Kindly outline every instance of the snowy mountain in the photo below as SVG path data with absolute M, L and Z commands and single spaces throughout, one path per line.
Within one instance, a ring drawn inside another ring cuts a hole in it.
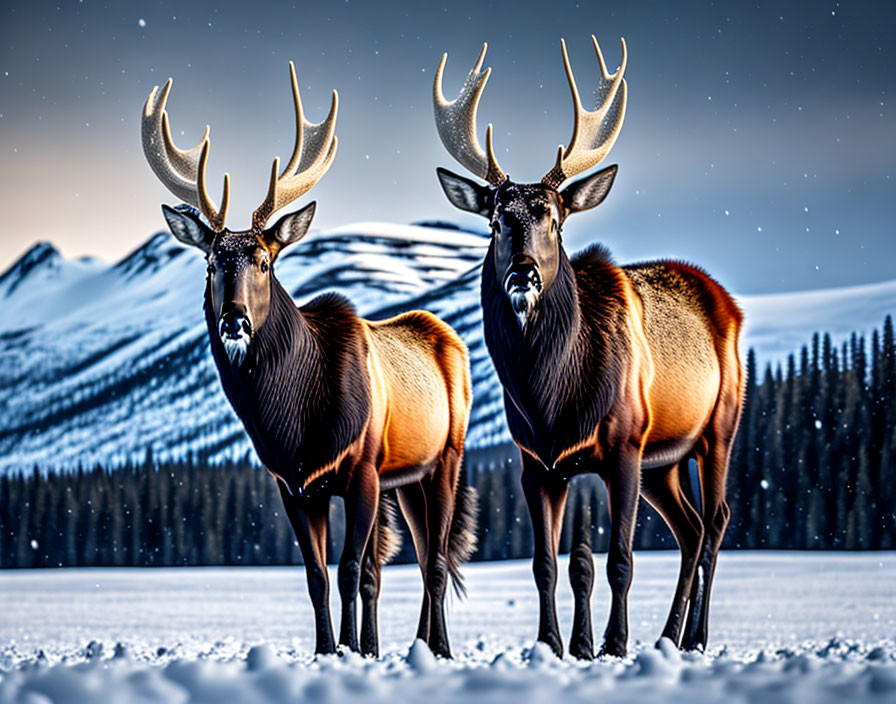
M 169 234 L 160 233 L 112 267 L 93 259 L 67 261 L 50 244 L 38 243 L 0 277 L 0 298 L 5 313 L 0 321 L 0 472 L 39 467 L 72 467 L 79 463 L 112 465 L 143 456 L 149 446 L 160 457 L 183 457 L 190 451 L 218 460 L 250 453 L 250 443 L 224 397 L 210 356 L 202 308 L 206 264 L 198 252 L 181 247 Z M 300 302 L 326 290 L 336 290 L 348 296 L 366 314 L 450 282 L 480 261 L 487 241 L 480 235 L 446 227 L 386 226 L 373 223 L 341 228 L 310 236 L 306 242 L 285 252 L 277 264 L 278 277 Z
M 222 393 L 210 355 L 202 313 L 205 265 L 202 256 L 179 245 L 169 234 L 159 233 L 118 263 L 110 266 L 94 258 L 65 259 L 49 243 L 37 243 L 0 277 L 0 298 L 5 313 L 0 321 L 0 472 L 41 467 L 69 467 L 99 463 L 110 465 L 142 458 L 150 446 L 157 457 L 179 458 L 191 451 L 212 461 L 252 455 L 250 443 Z M 325 290 L 337 290 L 352 299 L 362 315 L 377 319 L 413 308 L 429 308 L 454 326 L 470 346 L 475 400 L 467 447 L 480 448 L 508 440 L 501 391 L 482 339 L 479 300 L 479 265 L 487 244 L 486 237 L 441 223 L 418 226 L 362 223 L 315 234 L 282 255 L 276 274 L 300 304 Z M 880 324 L 885 314 L 896 311 L 896 281 L 873 285 L 804 293 L 741 297 L 749 321 L 745 346 L 755 346 L 760 361 L 779 360 L 808 340 L 814 330 L 828 330 L 838 341 L 854 330 L 866 332 Z

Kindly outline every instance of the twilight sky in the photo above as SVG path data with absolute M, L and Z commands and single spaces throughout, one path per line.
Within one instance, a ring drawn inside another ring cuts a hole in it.
M 629 43 L 629 107 L 621 135 L 607 162 L 621 165 L 613 192 L 599 209 L 570 218 L 564 233 L 571 251 L 595 239 L 606 242 L 621 262 L 667 255 L 698 262 L 738 293 L 796 290 L 879 281 L 896 277 L 896 114 L 890 104 L 896 91 L 896 4 L 889 2 L 669 2 L 405 2 L 252 3 L 223 0 L 184 3 L 5 0 L 0 13 L 0 270 L 38 239 L 49 239 L 68 256 L 91 253 L 113 261 L 163 227 L 159 204 L 176 202 L 148 169 L 140 147 L 139 116 L 148 91 L 171 76 L 176 80 L 168 106 L 176 143 L 184 149 L 196 144 L 206 123 L 211 124 L 210 188 L 217 201 L 224 170 L 233 178 L 229 227 L 243 228 L 264 195 L 272 157 L 289 158 L 293 137 L 287 61 L 295 60 L 308 119 L 323 119 L 333 87 L 340 93 L 339 153 L 331 170 L 295 207 L 317 199 L 316 228 L 367 220 L 403 222 L 435 218 L 484 227 L 484 221 L 451 208 L 440 191 L 434 169 L 440 165 L 463 172 L 438 142 L 431 109 L 431 79 L 442 52 L 449 52 L 445 92 L 455 96 L 483 41 L 490 42 L 486 64 L 494 69 L 480 108 L 480 134 L 494 122 L 496 151 L 505 170 L 517 181 L 536 181 L 550 168 L 558 144 L 569 141 L 572 112 L 558 41 L 565 36 L 584 102 L 599 75 L 588 35 L 596 33 L 611 69 L 619 63 L 619 36 Z

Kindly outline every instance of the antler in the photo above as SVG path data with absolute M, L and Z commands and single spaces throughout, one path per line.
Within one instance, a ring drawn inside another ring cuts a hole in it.
M 621 63 L 615 74 L 609 74 L 596 37 L 591 35 L 602 76 L 597 107 L 592 111 L 584 110 L 569 61 L 565 41 L 561 39 L 562 52 L 567 78 L 570 86 L 575 114 L 575 119 L 572 137 L 565 149 L 561 146 L 558 151 L 556 164 L 542 180 L 546 185 L 556 188 L 565 180 L 594 166 L 606 157 L 618 137 L 624 119 L 627 96 L 627 87 L 624 77 L 627 60 L 626 40 L 621 39 L 622 53 Z
M 495 186 L 501 183 L 508 178 L 498 164 L 494 154 L 492 140 L 492 124 L 488 126 L 486 137 L 487 154 L 482 149 L 478 141 L 476 131 L 476 119 L 479 100 L 492 69 L 481 70 L 488 44 L 484 44 L 476 63 L 468 76 L 458 97 L 453 102 L 447 102 L 442 90 L 442 78 L 447 58 L 447 53 L 443 55 L 435 75 L 433 90 L 434 109 L 437 129 L 442 142 L 450 154 L 465 167 L 473 173 Z
M 210 145 L 208 125 L 199 144 L 194 148 L 184 151 L 177 148 L 172 141 L 168 115 L 165 108 L 173 81 L 170 77 L 157 100 L 159 87 L 155 86 L 149 95 L 144 107 L 142 119 L 142 140 L 144 153 L 153 171 L 166 187 L 178 198 L 200 209 L 207 219 L 213 231 L 218 232 L 223 231 L 229 203 L 230 185 L 229 174 L 225 174 L 221 207 L 219 211 L 209 196 L 206 187 L 206 168 Z
M 335 156 L 338 140 L 334 134 L 338 105 L 338 94 L 334 89 L 330 110 L 325 120 L 317 124 L 305 121 L 294 64 L 289 63 L 296 120 L 296 135 L 293 153 L 287 165 L 278 176 L 280 159 L 276 157 L 273 162 L 268 192 L 264 201 L 253 213 L 253 229 L 260 232 L 272 214 L 306 193 L 329 169 Z

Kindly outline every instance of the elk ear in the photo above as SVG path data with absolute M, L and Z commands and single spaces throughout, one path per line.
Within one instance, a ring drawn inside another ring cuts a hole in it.
M 210 251 L 215 234 L 207 225 L 200 220 L 199 213 L 192 207 L 183 205 L 173 208 L 162 204 L 162 211 L 171 232 L 177 240 L 186 245 L 196 247 L 207 253 Z
M 566 187 L 560 194 L 565 208 L 571 213 L 587 210 L 595 207 L 603 201 L 611 189 L 618 170 L 618 165 L 613 165 L 596 173 L 578 180 Z
M 286 215 L 279 219 L 265 234 L 265 238 L 276 252 L 301 240 L 307 233 L 315 213 L 316 207 L 316 202 L 311 202 L 310 204 L 295 212 Z
M 489 217 L 488 197 L 489 193 L 488 187 L 479 184 L 443 168 L 437 168 L 437 174 L 442 188 L 449 201 L 457 208 L 478 214 L 484 217 Z

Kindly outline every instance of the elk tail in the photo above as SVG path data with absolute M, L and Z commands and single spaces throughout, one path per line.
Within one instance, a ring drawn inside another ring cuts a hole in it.
M 380 494 L 379 504 L 375 529 L 376 533 L 375 545 L 377 565 L 383 566 L 389 563 L 398 553 L 401 547 L 401 534 L 397 518 L 396 500 L 392 491 Z
M 574 516 L 573 535 L 573 548 L 570 553 L 569 562 L 569 570 L 570 580 L 575 595 L 590 596 L 593 585 L 594 575 L 591 534 L 592 524 L 590 506 L 583 500 L 577 504 Z
M 479 500 L 478 493 L 474 487 L 459 484 L 457 490 L 455 498 L 455 506 L 448 537 L 447 566 L 455 593 L 462 598 L 466 596 L 466 590 L 460 568 L 461 564 L 468 562 L 476 551 L 478 542 L 476 532 L 477 521 L 479 512 Z
M 592 543 L 591 537 L 592 519 L 590 506 L 585 500 L 584 495 L 576 506 L 576 510 L 574 514 L 573 539 L 574 546 L 584 546 L 590 550 Z

